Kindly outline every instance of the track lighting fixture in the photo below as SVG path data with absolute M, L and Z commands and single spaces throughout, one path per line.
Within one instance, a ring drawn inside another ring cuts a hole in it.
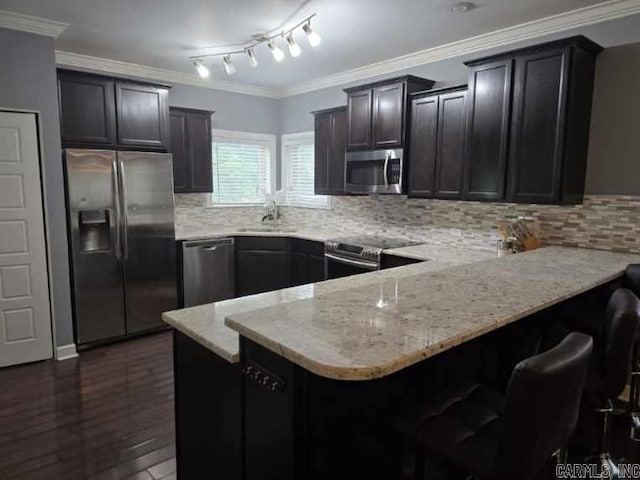
M 230 54 L 228 54 L 223 57 L 223 64 L 227 75 L 233 75 L 237 70 L 235 66 L 233 65 Z
M 193 63 L 194 66 L 200 77 L 204 79 L 208 78 L 210 73 L 208 68 L 206 67 L 201 59 L 195 59 Z
M 321 43 L 321 39 L 320 35 L 311 28 L 311 24 L 310 20 L 302 26 L 303 30 L 306 33 L 309 44 L 313 47 L 317 47 Z
M 285 56 L 283 50 L 276 45 L 275 45 L 274 41 L 269 41 L 268 46 L 276 62 L 281 62 L 284 60 Z
M 289 51 L 292 57 L 298 57 L 301 53 L 301 48 L 297 43 L 293 37 L 292 33 L 290 32 L 285 38 L 289 48 Z
M 276 43 L 278 38 L 284 39 L 288 47 L 291 57 L 297 57 L 301 55 L 302 49 L 296 41 L 294 37 L 294 32 L 301 28 L 306 35 L 309 43 L 312 47 L 316 47 L 320 44 L 322 40 L 320 36 L 311 26 L 311 20 L 317 15 L 314 14 L 305 18 L 290 29 L 278 32 L 274 31 L 252 35 L 250 40 L 236 50 L 193 56 L 191 57 L 194 66 L 200 77 L 205 78 L 209 77 L 209 70 L 204 63 L 204 58 L 215 57 L 222 57 L 223 66 L 228 75 L 232 75 L 238 71 L 232 61 L 231 55 L 243 54 L 246 55 L 250 66 L 254 68 L 258 66 L 258 61 L 254 50 L 258 45 L 266 44 L 276 62 L 282 62 L 285 58 L 285 52 Z M 217 48 L 215 47 L 204 47 L 207 48 Z
M 254 68 L 258 66 L 258 62 L 256 58 L 254 53 L 253 48 L 248 48 L 246 51 L 247 55 L 249 59 L 249 63 L 252 68 Z

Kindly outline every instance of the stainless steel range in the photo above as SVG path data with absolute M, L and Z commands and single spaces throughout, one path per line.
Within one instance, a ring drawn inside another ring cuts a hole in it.
M 368 235 L 332 239 L 325 241 L 325 259 L 327 279 L 337 278 L 381 269 L 382 255 L 384 250 L 419 244 L 419 242 L 396 238 L 390 238 Z

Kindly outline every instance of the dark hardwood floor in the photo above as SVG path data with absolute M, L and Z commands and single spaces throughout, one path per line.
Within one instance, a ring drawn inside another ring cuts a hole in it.
M 50 361 L 15 367 L 0 369 L 0 480 L 50 479 L 72 480 L 83 479 L 107 480 L 129 478 L 138 480 L 175 479 L 175 451 L 172 348 L 171 333 L 165 332 L 82 352 L 79 358 L 60 362 Z

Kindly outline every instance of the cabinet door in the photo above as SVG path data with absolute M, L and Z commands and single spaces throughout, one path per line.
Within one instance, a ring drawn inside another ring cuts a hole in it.
M 308 277 L 308 270 L 307 265 L 308 259 L 308 255 L 304 253 L 300 252 L 292 252 L 290 259 L 290 286 L 296 286 L 303 285 L 309 282 Z
M 404 114 L 404 83 L 401 82 L 374 88 L 373 93 L 373 148 L 378 149 L 382 149 L 400 146 L 403 144 Z
M 254 294 L 286 288 L 288 280 L 288 251 L 247 250 L 236 252 L 236 291 L 238 296 L 242 296 Z
M 412 107 L 410 131 L 410 142 L 411 148 L 409 166 L 408 195 L 418 197 L 432 197 L 434 193 L 434 184 L 437 146 L 438 113 L 439 96 L 430 96 L 412 100 Z
M 333 195 L 338 195 L 345 194 L 345 166 L 347 123 L 347 116 L 346 111 L 334 112 L 331 116 L 331 132 L 329 170 L 329 193 Z
M 170 113 L 170 133 L 171 141 L 170 150 L 173 156 L 174 192 L 179 193 L 189 192 L 191 172 L 188 157 L 188 151 L 187 144 L 188 140 L 187 129 L 187 117 L 186 112 L 172 110 Z
M 168 89 L 164 88 L 133 83 L 117 82 L 116 87 L 116 105 L 118 128 L 118 143 L 123 146 L 128 147 L 148 148 L 161 150 L 166 149 L 169 143 L 169 126 Z
M 212 166 L 212 147 L 211 124 L 211 116 L 209 113 L 187 112 L 187 119 L 188 143 L 188 151 L 190 178 L 190 192 L 213 192 Z
M 364 91 L 348 93 L 348 130 L 347 149 L 351 150 L 366 149 L 370 149 L 372 144 L 371 134 L 372 122 L 372 90 L 369 89 Z
M 315 255 L 309 254 L 307 261 L 307 270 L 308 274 L 307 283 L 313 283 L 322 281 L 326 280 L 325 261 L 324 256 Z
M 511 142 L 509 164 L 509 200 L 517 202 L 538 203 L 550 203 L 560 201 L 566 109 L 568 91 L 569 49 L 560 49 L 523 56 L 516 58 L 515 69 L 514 104 L 511 132 Z
M 435 176 L 435 198 L 456 199 L 462 198 L 464 145 L 466 126 L 466 91 L 460 91 L 440 95 L 439 100 L 437 150 Z
M 471 200 L 503 200 L 505 195 L 504 191 L 507 160 L 507 148 L 512 77 L 512 59 L 473 66 L 470 69 L 468 99 L 469 103 L 466 139 L 466 157 L 464 191 L 465 198 Z
M 331 152 L 331 117 L 327 114 L 320 114 L 315 119 L 314 146 L 314 194 L 329 194 L 329 167 Z
M 116 123 L 114 82 L 107 78 L 64 72 L 60 72 L 58 76 L 61 134 L 63 146 L 78 144 L 112 146 L 116 144 Z

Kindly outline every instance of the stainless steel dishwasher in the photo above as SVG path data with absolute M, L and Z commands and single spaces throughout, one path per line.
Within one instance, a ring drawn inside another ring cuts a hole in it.
M 215 302 L 235 297 L 234 238 L 222 238 L 209 240 L 187 241 L 183 242 L 183 298 L 185 307 Z

